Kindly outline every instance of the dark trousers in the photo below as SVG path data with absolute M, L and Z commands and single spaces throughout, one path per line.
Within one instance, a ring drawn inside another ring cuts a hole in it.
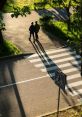
M 29 38 L 30 40 L 32 36 L 34 40 L 34 33 L 30 32 L 30 36 Z
M 38 38 L 38 34 L 39 33 L 35 32 L 35 38 L 38 39 L 39 37 Z

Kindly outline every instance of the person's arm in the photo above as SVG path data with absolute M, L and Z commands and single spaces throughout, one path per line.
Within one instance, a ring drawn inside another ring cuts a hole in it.
M 31 29 L 31 27 L 29 27 L 29 32 Z

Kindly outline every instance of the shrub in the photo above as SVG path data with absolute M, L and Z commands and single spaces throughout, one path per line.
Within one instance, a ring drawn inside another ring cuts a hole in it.
M 26 14 L 30 14 L 31 12 L 29 6 L 25 6 L 21 8 L 16 6 L 17 7 L 13 7 L 14 10 L 12 14 L 11 15 L 12 18 L 15 17 L 17 18 L 19 15 L 24 16 L 26 16 Z
M 40 19 L 40 23 L 44 24 L 48 24 L 49 22 L 53 20 L 53 16 L 49 15 L 45 15 L 41 18 Z

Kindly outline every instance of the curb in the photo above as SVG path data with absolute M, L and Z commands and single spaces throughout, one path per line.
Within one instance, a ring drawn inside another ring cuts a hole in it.
M 76 104 L 76 105 L 64 108 L 59 110 L 59 112 L 60 112 L 70 109 L 74 107 L 81 106 L 82 104 Z M 57 113 L 57 111 L 52 111 L 54 112 L 49 112 L 41 115 L 39 116 L 36 117 L 43 117 L 51 115 L 55 113 Z
M 0 61 L 11 59 L 15 58 L 19 58 L 23 57 L 24 59 L 25 56 L 29 56 L 33 54 L 34 53 L 24 53 L 22 54 L 16 55 L 12 55 L 8 56 L 0 57 Z
M 23 54 L 16 55 L 12 55 L 1 57 L 0 56 L 0 61 L 3 60 L 5 60 L 10 59 L 23 57 L 32 55 L 33 54 L 35 53 L 21 53 Z M 62 48 L 65 48 L 67 46 L 63 46 L 56 49 Z

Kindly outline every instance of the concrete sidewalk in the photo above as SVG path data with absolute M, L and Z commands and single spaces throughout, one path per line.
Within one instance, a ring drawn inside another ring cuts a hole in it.
M 39 21 L 40 16 L 37 12 L 33 11 L 32 12 L 31 14 L 26 16 L 27 17 L 23 17 L 19 16 L 18 18 L 12 18 L 10 13 L 5 13 L 4 16 L 4 21 L 6 26 L 6 30 L 2 32 L 4 33 L 3 34 L 4 38 L 10 40 L 17 45 L 17 47 L 21 49 L 23 52 L 28 52 L 26 53 L 33 52 L 34 52 L 34 50 L 30 42 L 29 41 L 29 27 L 31 23 L 31 22 L 35 22 L 36 20 Z M 61 44 L 56 37 L 52 37 L 52 40 L 49 34 L 42 31 L 44 30 L 40 29 L 39 35 L 39 39 L 41 43 L 42 43 L 44 48 L 47 49 L 52 49 L 54 47 L 58 47 L 62 46 Z
M 60 109 L 65 108 L 70 106 L 69 104 L 73 105 L 73 103 L 71 98 L 68 94 L 67 98 L 66 96 L 62 91 L 60 94 L 59 89 L 57 86 L 50 77 L 50 76 L 45 73 L 41 72 L 40 69 L 34 67 L 34 65 L 29 62 L 27 57 L 26 59 L 20 58 L 20 60 L 16 58 L 17 59 L 6 60 L 0 63 L 0 78 L 1 76 L 0 85 L 0 112 L 2 117 L 4 116 L 9 117 L 40 117 L 43 115 L 57 111 L 58 107 L 58 105 Z

